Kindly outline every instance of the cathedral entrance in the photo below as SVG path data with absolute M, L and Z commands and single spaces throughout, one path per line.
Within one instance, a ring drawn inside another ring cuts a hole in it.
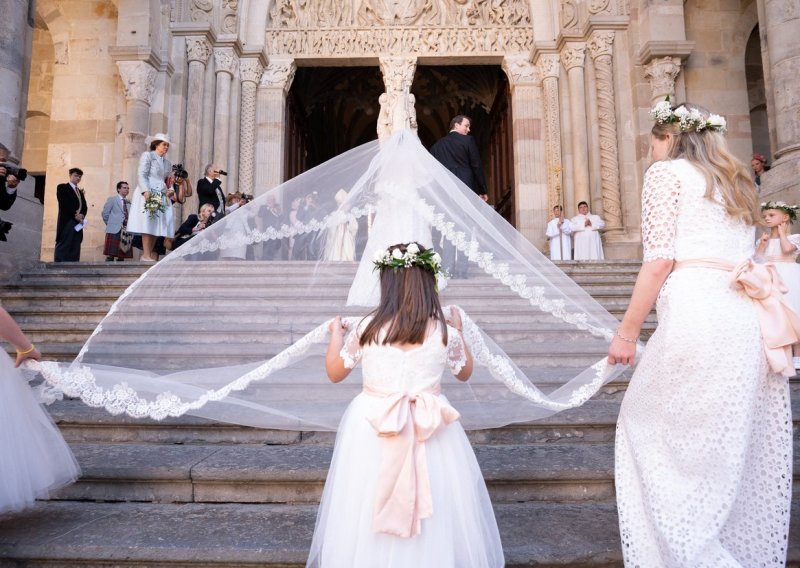
M 426 148 L 448 132 L 450 119 L 457 114 L 469 115 L 472 120 L 472 134 L 479 146 L 489 189 L 489 201 L 509 222 L 514 220 L 513 187 L 513 156 L 509 88 L 505 73 L 495 65 L 449 66 L 417 65 L 411 90 L 416 99 L 416 110 L 419 138 Z M 287 135 L 285 172 L 288 179 L 354 147 L 377 138 L 377 123 L 380 107 L 378 100 L 385 89 L 380 69 L 376 67 L 299 67 L 287 98 Z

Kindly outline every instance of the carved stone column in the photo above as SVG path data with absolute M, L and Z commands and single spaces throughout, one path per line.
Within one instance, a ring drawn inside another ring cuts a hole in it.
M 28 94 L 28 78 L 30 71 L 33 18 L 33 9 L 29 6 L 30 2 L 0 0 L 0 37 L 2 37 L 2 57 L 0 57 L 0 142 L 7 146 L 14 157 L 20 157 L 23 152 L 24 133 Z
M 286 99 L 296 71 L 296 65 L 293 58 L 285 58 L 271 57 L 268 65 L 264 71 L 257 92 L 256 124 L 257 132 L 255 176 L 255 192 L 258 196 L 283 182 L 284 168 L 284 149 L 286 133 L 285 113 Z
M 594 64 L 597 98 L 596 102 L 599 121 L 600 162 L 601 178 L 601 192 L 606 230 L 605 236 L 612 239 L 623 230 L 623 226 L 619 170 L 615 96 L 612 60 L 615 31 L 594 31 L 587 43 Z
M 568 73 L 570 111 L 572 130 L 571 135 L 573 180 L 574 186 L 573 190 L 576 203 L 570 206 L 575 207 L 578 202 L 585 201 L 590 204 L 589 158 L 587 138 L 588 134 L 588 124 L 586 110 L 585 85 L 584 75 L 585 45 L 581 43 L 568 43 L 565 49 L 561 53 L 561 59 Z
M 123 136 L 124 140 L 123 153 L 123 179 L 128 179 L 133 189 L 137 186 L 137 167 L 142 152 L 146 149 L 145 140 L 149 133 L 149 114 L 154 90 L 157 71 L 152 65 L 143 61 L 118 61 L 117 63 L 126 99 L 126 116 Z
M 415 97 L 410 91 L 416 67 L 416 57 L 380 57 L 380 66 L 386 90 L 380 97 L 380 110 L 377 128 L 379 140 L 389 137 L 393 132 L 408 128 L 416 130 L 417 126 L 415 106 Z
M 559 54 L 543 54 L 537 59 L 537 64 L 542 80 L 544 103 L 545 129 L 545 153 L 547 168 L 548 192 L 548 213 L 557 205 L 565 207 L 562 180 L 561 129 L 560 117 L 558 80 L 560 69 Z
M 203 176 L 202 149 L 202 135 L 204 88 L 205 69 L 211 54 L 211 45 L 205 37 L 190 37 L 186 39 L 188 70 L 187 105 L 185 136 L 184 134 L 185 147 L 184 151 L 185 161 L 184 165 L 194 183 L 198 179 Z M 184 208 L 184 212 L 193 213 L 197 211 L 199 202 L 195 191 L 191 197 L 187 198 Z
M 213 161 L 219 164 L 222 168 L 227 168 L 231 107 L 231 83 L 238 66 L 238 61 L 233 48 L 225 47 L 221 48 L 213 48 L 216 77 L 216 98 L 215 111 Z
M 241 61 L 240 69 L 241 81 L 240 147 L 239 164 L 239 191 L 252 195 L 254 191 L 255 154 L 256 108 L 257 87 L 264 70 L 262 63 L 257 59 L 246 59 Z
M 544 165 L 544 143 L 542 135 L 542 118 L 541 82 L 537 68 L 530 62 L 527 53 L 506 54 L 503 60 L 502 67 L 508 77 L 511 88 L 511 103 L 513 111 L 512 131 L 514 154 L 514 169 L 516 217 L 516 228 L 530 241 L 543 251 L 545 230 L 548 219 L 548 198 L 547 177 Z
M 666 56 L 654 59 L 644 67 L 644 76 L 650 81 L 651 89 L 651 106 L 669 96 L 672 101 L 675 102 L 675 80 L 681 69 L 681 61 L 680 57 Z

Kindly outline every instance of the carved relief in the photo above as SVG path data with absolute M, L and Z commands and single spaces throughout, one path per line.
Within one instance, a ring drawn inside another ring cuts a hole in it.
M 207 22 L 211 20 L 211 13 L 213 6 L 212 0 L 192 0 L 190 7 L 190 16 L 192 21 L 199 22 Z
M 614 31 L 594 31 L 587 42 L 587 46 L 590 52 L 592 59 L 596 59 L 601 56 L 611 56 L 613 51 L 613 44 L 615 36 Z
M 644 67 L 644 77 L 650 80 L 652 95 L 652 99 L 661 99 L 668 95 L 674 98 L 675 79 L 681 70 L 681 60 L 677 57 L 666 56 L 661 58 L 656 58 Z
M 522 53 L 506 55 L 503 60 L 502 67 L 512 85 L 525 84 L 538 84 L 540 79 L 537 68 L 529 60 L 527 54 Z
M 223 33 L 233 34 L 237 33 L 238 21 L 237 13 L 238 5 L 238 0 L 223 0 L 222 5 L 222 22 L 221 26 Z
M 416 57 L 386 57 L 380 59 L 380 66 L 386 90 L 379 98 L 380 110 L 377 129 L 379 139 L 386 138 L 396 131 L 407 128 L 416 130 L 417 126 L 415 104 L 415 97 L 410 91 L 416 68 Z
M 538 57 L 537 66 L 539 69 L 540 74 L 543 79 L 552 77 L 554 78 L 558 78 L 560 71 L 560 62 L 558 54 L 544 54 Z
M 208 40 L 204 37 L 187 37 L 186 41 L 187 51 L 187 59 L 189 62 L 194 61 L 200 61 L 204 66 L 208 62 L 211 52 L 211 46 Z
M 272 59 L 266 69 L 265 69 L 261 78 L 260 85 L 269 88 L 281 88 L 287 94 L 289 90 L 297 68 L 293 59 L 281 60 Z
M 544 111 L 545 139 L 545 156 L 547 168 L 548 197 L 549 211 L 557 204 L 563 207 L 561 137 L 560 126 L 559 91 L 558 78 L 560 71 L 559 54 L 543 54 L 538 59 L 537 66 L 542 77 Z
M 561 5 L 560 18 L 560 22 L 562 29 L 567 29 L 576 27 L 578 24 L 578 9 L 575 0 L 562 0 Z
M 262 64 L 256 59 L 244 59 L 240 61 L 240 69 L 239 69 L 241 80 L 244 82 L 250 82 L 258 84 L 261 78 L 264 68 Z
M 583 44 L 568 44 L 566 48 L 561 53 L 561 60 L 568 71 L 575 67 L 583 66 L 585 59 L 585 48 Z
M 236 55 L 233 49 L 234 48 L 225 47 L 221 48 L 214 48 L 213 50 L 215 66 L 216 73 L 225 72 L 235 76 L 236 73 L 238 62 Z
M 128 100 L 140 100 L 150 105 L 152 100 L 157 72 L 155 68 L 148 63 L 141 61 L 118 61 L 117 64 L 122 82 L 125 95 Z
M 594 15 L 599 14 L 606 14 L 612 12 L 612 7 L 611 0 L 590 0 L 589 5 L 589 12 Z

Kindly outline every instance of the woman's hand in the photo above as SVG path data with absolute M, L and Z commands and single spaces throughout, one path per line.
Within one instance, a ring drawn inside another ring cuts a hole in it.
M 142 193 L 145 201 L 149 199 L 150 197 L 150 191 L 146 191 Z
M 610 345 L 608 353 L 608 361 L 609 365 L 622 364 L 627 365 L 631 365 L 635 362 L 636 349 L 636 345 L 637 344 L 625 341 L 616 335 Z
M 328 328 L 330 333 L 334 336 L 343 337 L 347 329 L 346 324 L 342 320 L 341 316 L 337 315 L 331 322 Z
M 463 327 L 463 323 L 461 317 L 460 310 L 455 306 L 450 306 L 450 317 L 446 319 L 446 323 L 457 330 L 462 331 Z
M 16 357 L 15 367 L 19 367 L 24 361 L 30 359 L 38 361 L 41 360 L 41 354 L 39 350 L 34 347 L 32 351 L 22 354 L 18 350 Z

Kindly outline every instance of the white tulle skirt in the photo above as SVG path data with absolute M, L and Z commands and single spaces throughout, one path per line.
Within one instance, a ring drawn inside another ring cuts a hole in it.
M 362 394 L 353 400 L 342 419 L 338 433 L 333 457 L 321 502 L 307 566 L 317 568 L 410 568 L 503 567 L 504 559 L 501 542 L 489 496 L 474 453 L 459 422 L 450 423 L 425 443 L 433 504 L 433 516 L 422 520 L 421 533 L 413 538 L 402 538 L 372 531 L 373 511 L 383 442 L 365 418 L 370 408 L 378 399 Z
M 55 423 L 36 400 L 24 377 L 7 354 L 3 351 L 0 355 L 0 513 L 18 510 L 30 505 L 36 498 L 46 498 L 50 491 L 70 483 L 76 479 L 80 472 L 78 465 Z

